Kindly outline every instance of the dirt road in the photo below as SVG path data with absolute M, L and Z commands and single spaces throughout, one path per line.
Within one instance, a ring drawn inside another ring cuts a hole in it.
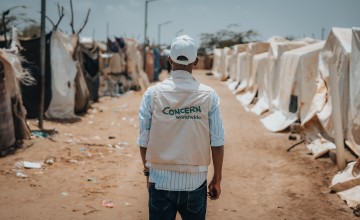
M 29 220 L 48 219 L 60 220 L 65 219 L 147 219 L 147 194 L 138 147 L 136 143 L 138 128 L 137 113 L 142 94 L 138 92 L 131 92 L 123 96 L 115 98 L 103 97 L 77 122 L 45 122 L 45 129 L 57 128 L 58 134 L 50 138 L 35 138 L 25 142 L 24 147 L 14 154 L 0 159 L 0 219 L 25 219 Z M 245 111 L 224 84 L 198 70 L 194 74 L 198 80 L 213 87 L 221 98 L 221 107 L 226 135 L 222 190 L 222 197 L 217 201 L 208 201 L 207 219 L 358 219 L 341 199 L 335 194 L 330 194 L 328 186 L 338 168 L 326 157 L 314 160 L 304 145 L 299 145 L 287 153 L 286 149 L 295 142 L 288 140 L 288 133 L 275 134 L 268 131 L 261 125 L 258 116 Z M 45 162 L 40 169 L 24 169 L 22 161 L 37 162 Z M 104 200 L 113 202 L 114 208 L 106 208 L 101 205 Z M 32 129 L 37 129 L 35 120 L 28 121 Z

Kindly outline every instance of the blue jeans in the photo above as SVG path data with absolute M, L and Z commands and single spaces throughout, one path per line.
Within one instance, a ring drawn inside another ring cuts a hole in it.
M 192 191 L 177 191 L 157 190 L 154 183 L 150 183 L 149 192 L 149 220 L 173 220 L 176 218 L 176 214 L 178 211 L 183 220 L 201 220 L 205 219 L 207 202 L 207 185 L 205 181 L 200 187 Z

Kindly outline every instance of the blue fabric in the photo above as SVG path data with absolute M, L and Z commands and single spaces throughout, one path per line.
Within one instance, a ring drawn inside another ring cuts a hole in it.
M 160 53 L 158 49 L 159 48 L 155 48 L 153 49 L 154 57 L 154 80 L 157 81 L 159 80 L 159 76 L 161 71 L 160 60 Z
M 206 180 L 200 187 L 192 191 L 175 191 L 157 190 L 154 183 L 150 183 L 149 192 L 149 220 L 175 220 L 177 211 L 181 215 L 182 220 L 204 220 L 206 215 L 207 199 L 207 185 Z

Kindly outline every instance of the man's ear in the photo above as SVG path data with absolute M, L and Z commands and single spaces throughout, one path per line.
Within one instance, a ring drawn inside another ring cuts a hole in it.
M 200 58 L 196 57 L 196 60 L 195 60 L 193 65 L 196 66 L 199 61 L 199 59 Z
M 173 62 L 170 56 L 168 56 L 168 61 L 172 66 L 173 63 L 171 62 Z

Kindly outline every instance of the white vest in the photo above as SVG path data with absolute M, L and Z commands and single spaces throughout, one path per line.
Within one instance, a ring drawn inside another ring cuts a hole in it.
M 201 167 L 210 165 L 210 139 L 208 115 L 211 105 L 211 95 L 212 89 L 198 82 L 192 77 L 190 73 L 183 71 L 174 71 L 171 77 L 161 83 L 156 85 L 153 95 L 153 113 L 148 145 L 147 147 L 146 160 L 151 163 L 152 168 L 163 170 L 169 170 L 183 172 L 199 172 Z

